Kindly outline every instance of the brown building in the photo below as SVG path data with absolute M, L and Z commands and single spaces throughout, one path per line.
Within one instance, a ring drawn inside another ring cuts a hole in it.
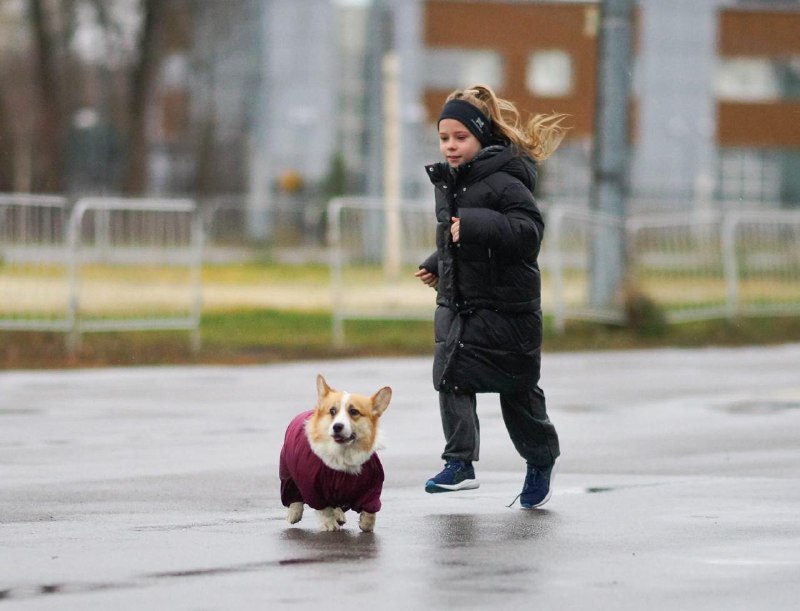
M 800 5 L 795 2 L 737 2 L 730 0 L 639 0 L 635 6 L 634 29 L 635 45 L 633 63 L 631 178 L 634 195 L 651 205 L 690 207 L 695 199 L 711 196 L 721 205 L 800 205 L 800 130 Z M 423 38 L 430 73 L 422 96 L 428 116 L 433 121 L 448 91 L 482 81 L 529 113 L 557 111 L 572 115 L 572 129 L 563 149 L 547 163 L 546 192 L 556 195 L 585 197 L 588 191 L 596 84 L 598 2 L 568 2 L 525 0 L 425 0 Z
M 800 149 L 800 10 L 771 10 L 754 6 L 740 8 L 725 8 L 719 12 L 720 24 L 718 50 L 721 64 L 734 66 L 738 63 L 743 71 L 749 68 L 750 85 L 744 83 L 738 91 L 718 101 L 718 141 L 721 146 L 771 147 Z
M 499 95 L 514 101 L 521 110 L 530 113 L 558 111 L 572 115 L 573 134 L 587 136 L 591 134 L 595 90 L 596 42 L 598 9 L 596 3 L 509 3 L 442 0 L 427 0 L 425 6 L 424 44 L 430 53 L 439 49 L 461 49 L 468 52 L 478 52 L 495 59 L 491 64 L 499 68 L 493 79 Z M 451 88 L 430 87 L 423 93 L 429 117 L 435 117 Z M 462 87 L 476 83 L 462 83 Z

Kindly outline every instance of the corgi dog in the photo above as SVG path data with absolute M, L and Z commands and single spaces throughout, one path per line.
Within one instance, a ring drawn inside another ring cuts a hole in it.
M 359 528 L 365 532 L 373 532 L 376 520 L 375 515 L 381 506 L 380 496 L 384 479 L 384 472 L 376 451 L 381 444 L 379 421 L 389 404 L 392 394 L 391 387 L 383 387 L 370 397 L 336 390 L 329 386 L 321 374 L 316 377 L 317 401 L 314 410 L 303 412 L 294 418 L 287 429 L 280 455 L 279 472 L 282 504 L 288 508 L 287 521 L 293 525 L 302 519 L 305 504 L 315 509 L 319 520 L 320 529 L 324 531 L 338 531 L 345 523 L 345 512 L 351 509 L 359 514 Z

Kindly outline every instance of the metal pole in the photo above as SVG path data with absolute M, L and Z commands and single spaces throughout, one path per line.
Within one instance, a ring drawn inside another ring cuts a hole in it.
M 80 348 L 81 336 L 79 316 L 80 280 L 78 276 L 79 272 L 79 252 L 81 240 L 81 230 L 82 220 L 86 210 L 86 204 L 82 201 L 78 201 L 71 211 L 68 220 L 67 233 L 68 255 L 68 301 L 66 321 L 66 347 L 68 356 L 72 358 L 76 356 Z
M 400 273 L 400 214 L 399 210 L 401 186 L 400 169 L 401 150 L 400 133 L 399 84 L 400 69 L 398 53 L 391 51 L 386 54 L 383 61 L 384 83 L 384 115 L 385 119 L 384 136 L 384 208 L 385 214 L 384 237 L 384 275 L 389 280 L 398 280 Z
M 342 311 L 342 301 L 343 297 L 342 276 L 343 259 L 341 231 L 341 222 L 342 206 L 341 199 L 335 198 L 328 203 L 328 226 L 329 232 L 328 237 L 332 254 L 330 259 L 331 273 L 332 325 L 332 334 L 334 347 L 340 348 L 345 346 L 345 336 L 344 321 Z
M 273 84 L 273 73 L 269 65 L 270 55 L 269 43 L 272 39 L 271 24 L 273 8 L 271 0 L 265 0 L 256 4 L 260 21 L 259 52 L 259 62 L 260 82 L 256 97 L 257 101 L 251 115 L 253 123 L 249 146 L 249 183 L 246 203 L 247 233 L 249 239 L 258 242 L 265 242 L 271 240 L 273 227 L 272 208 L 274 203 L 271 188 L 272 174 L 270 166 L 271 160 L 269 146 L 270 91 Z
M 392 14 L 386 0 L 370 0 L 367 29 L 369 33 L 366 41 L 364 70 L 365 80 L 364 108 L 366 124 L 364 137 L 365 165 L 364 185 L 366 196 L 380 198 L 384 191 L 384 144 L 384 134 L 383 99 L 384 95 L 383 72 L 383 60 L 386 52 L 394 46 L 393 24 L 391 20 Z M 365 217 L 362 247 L 368 260 L 380 261 L 383 254 L 382 245 L 376 237 L 382 235 L 382 219 L 380 210 L 364 211 Z
M 564 217 L 564 207 L 556 207 L 551 210 L 548 220 L 550 237 L 548 241 L 549 253 L 551 257 L 554 301 L 554 321 L 556 332 L 561 334 L 565 331 L 566 311 L 566 303 L 564 285 L 564 263 L 563 259 L 561 235 Z
M 603 0 L 601 6 L 598 58 L 599 62 L 595 119 L 595 130 L 591 206 L 594 211 L 618 219 L 619 223 L 609 226 L 599 223 L 593 230 L 590 283 L 590 303 L 593 308 L 610 308 L 619 297 L 626 274 L 624 224 L 628 183 L 628 164 L 629 102 L 631 59 L 631 20 L 633 0 Z
M 726 312 L 729 320 L 733 320 L 738 313 L 739 305 L 739 273 L 736 254 L 736 234 L 741 218 L 735 213 L 728 213 L 723 218 L 721 229 L 721 240 L 722 260 L 726 289 Z
M 191 247 L 192 252 L 190 273 L 192 290 L 192 298 L 190 314 L 191 325 L 190 340 L 190 348 L 193 355 L 199 354 L 201 346 L 202 299 L 202 276 L 204 244 L 205 240 L 203 218 L 200 210 L 196 208 L 192 213 L 191 224 Z

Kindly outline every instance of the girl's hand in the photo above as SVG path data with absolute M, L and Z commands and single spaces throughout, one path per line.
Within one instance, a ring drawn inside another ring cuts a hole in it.
M 452 224 L 451 225 L 451 231 L 452 239 L 453 243 L 458 243 L 460 238 L 460 219 L 456 217 L 451 217 Z
M 415 277 L 419 278 L 423 283 L 432 288 L 436 288 L 439 280 L 438 275 L 434 274 L 426 269 L 422 268 L 415 272 Z

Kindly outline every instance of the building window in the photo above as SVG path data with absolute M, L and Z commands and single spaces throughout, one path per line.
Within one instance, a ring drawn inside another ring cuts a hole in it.
M 536 96 L 543 97 L 564 97 L 569 95 L 573 92 L 574 84 L 574 71 L 572 57 L 566 51 L 555 49 L 550 50 L 537 50 L 529 56 L 526 73 L 526 85 L 529 91 Z
M 591 140 L 587 137 L 572 137 L 560 146 L 557 154 L 547 160 L 540 170 L 537 192 L 545 198 L 558 198 L 578 202 L 585 201 L 590 191 L 591 173 L 591 155 L 592 151 Z
M 485 84 L 495 89 L 501 89 L 504 83 L 502 58 L 499 53 L 487 50 L 444 49 L 431 49 L 426 52 L 427 65 L 424 72 L 425 78 L 425 85 L 430 88 L 441 89 L 451 89 L 462 88 L 476 84 Z
M 720 59 L 718 64 L 715 84 L 717 98 L 722 101 L 733 102 L 771 102 L 800 97 L 800 57 L 780 58 L 758 57 L 729 57 Z
M 756 205 L 766 202 L 776 202 L 781 200 L 781 173 L 780 158 L 776 151 L 740 148 L 730 148 L 720 150 L 719 183 L 719 197 L 723 202 L 737 204 L 741 206 Z

